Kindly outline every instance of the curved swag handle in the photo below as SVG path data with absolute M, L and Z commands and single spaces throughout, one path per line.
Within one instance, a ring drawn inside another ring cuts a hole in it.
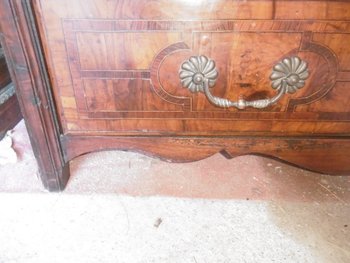
M 241 98 L 237 101 L 233 101 L 223 98 L 217 97 L 211 94 L 210 89 L 214 87 L 218 76 L 218 72 L 215 65 L 215 62 L 205 56 L 193 56 L 182 64 L 179 73 L 181 81 L 183 87 L 187 88 L 194 93 L 200 92 L 204 93 L 209 101 L 216 106 L 225 108 L 234 107 L 240 109 L 244 109 L 247 107 L 260 108 L 265 108 L 276 103 L 287 93 L 293 93 L 305 86 L 305 81 L 309 76 L 307 63 L 296 56 L 285 58 L 274 66 L 272 73 L 270 76 L 272 88 L 277 90 L 278 92 L 275 96 L 271 98 L 251 101 L 247 101 Z

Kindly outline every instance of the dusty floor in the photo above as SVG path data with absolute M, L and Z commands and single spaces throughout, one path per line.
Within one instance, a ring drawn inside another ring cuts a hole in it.
M 112 151 L 89 154 L 75 159 L 71 166 L 71 179 L 66 190 L 59 194 L 46 193 L 36 175 L 36 166 L 23 122 L 13 131 L 14 146 L 20 161 L 15 165 L 0 166 L 0 263 L 17 262 L 209 262 L 350 262 L 350 177 L 334 177 L 308 172 L 270 159 L 253 156 L 244 156 L 228 160 L 219 154 L 198 162 L 183 164 L 171 164 L 135 153 Z

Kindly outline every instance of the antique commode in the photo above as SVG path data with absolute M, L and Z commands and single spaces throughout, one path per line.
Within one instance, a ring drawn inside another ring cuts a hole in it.
M 228 158 L 244 154 L 260 154 L 276 158 L 313 171 L 337 175 L 350 173 L 350 1 L 302 0 L 56 0 L 0 0 L 0 20 L 1 40 L 18 94 L 19 100 L 45 187 L 51 191 L 64 189 L 69 177 L 69 161 L 78 156 L 92 151 L 113 149 L 137 151 L 167 160 L 182 162 L 199 160 L 220 152 Z

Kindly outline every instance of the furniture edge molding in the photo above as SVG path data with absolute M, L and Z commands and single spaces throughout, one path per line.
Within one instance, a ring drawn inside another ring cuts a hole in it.
M 45 62 L 43 57 L 43 53 L 38 34 L 36 30 L 37 25 L 32 12 L 33 7 L 31 0 L 0 0 L 0 29 L 3 46 L 11 77 L 14 83 L 18 95 L 18 99 L 22 113 L 27 121 L 26 124 L 28 132 L 30 136 L 31 142 L 38 164 L 40 176 L 45 188 L 51 191 L 58 191 L 63 190 L 68 180 L 69 174 L 69 165 L 64 161 L 63 154 L 59 139 L 60 131 L 55 114 L 55 107 L 50 89 L 50 84 Z
M 174 137 L 165 136 L 121 137 L 101 136 L 71 135 L 65 135 L 61 137 L 61 142 L 65 149 L 65 158 L 67 162 L 81 155 L 97 151 L 112 150 L 118 150 L 135 152 L 143 154 L 147 156 L 159 158 L 165 161 L 183 163 L 197 161 L 207 158 L 215 154 L 219 153 L 228 159 L 231 159 L 238 156 L 251 154 L 279 160 L 300 168 L 319 173 L 334 175 L 349 175 L 350 171 L 348 155 L 344 154 L 350 152 L 350 148 L 349 137 L 321 137 L 317 138 L 303 137 L 277 137 L 259 136 L 251 137 L 247 136 L 209 137 L 182 137 L 178 136 Z

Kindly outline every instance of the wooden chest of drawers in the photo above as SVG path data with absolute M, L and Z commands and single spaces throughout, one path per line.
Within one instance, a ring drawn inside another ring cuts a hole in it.
M 0 0 L 0 23 L 3 40 L 24 115 L 41 172 L 42 182 L 50 191 L 63 189 L 69 177 L 69 161 L 76 156 L 96 150 L 114 149 L 138 151 L 168 160 L 183 162 L 199 160 L 219 152 L 230 158 L 241 154 L 260 154 L 278 158 L 307 169 L 337 175 L 350 173 L 350 29 L 350 1 L 300 0 L 215 0 L 151 0 L 60 0 Z

